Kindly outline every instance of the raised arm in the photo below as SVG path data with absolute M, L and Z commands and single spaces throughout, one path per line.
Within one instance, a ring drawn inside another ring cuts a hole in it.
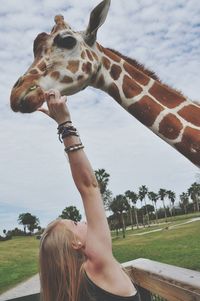
M 110 232 L 100 192 L 97 181 L 90 163 L 81 145 L 80 137 L 70 135 L 63 138 L 64 145 L 68 155 L 70 167 L 75 184 L 81 196 L 85 211 L 87 222 L 86 252 L 90 260 L 97 263 L 97 264 L 110 261 L 112 256 L 112 248 Z M 50 91 L 46 94 L 48 109 L 49 110 L 39 109 L 48 115 L 56 121 L 58 125 L 66 124 L 63 127 L 72 127 L 71 118 L 69 111 L 66 105 L 66 97 L 60 97 L 59 91 Z M 79 150 L 72 150 L 75 146 Z M 71 128 L 72 131 L 75 130 Z

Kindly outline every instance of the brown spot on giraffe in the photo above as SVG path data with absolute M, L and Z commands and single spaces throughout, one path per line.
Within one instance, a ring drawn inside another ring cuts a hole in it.
M 33 70 L 30 70 L 29 74 L 38 74 L 39 72 L 35 69 L 31 69 Z
M 143 85 L 147 85 L 148 84 L 150 80 L 147 75 L 146 75 L 140 71 L 136 69 L 136 68 L 125 62 L 124 64 L 124 68 L 127 73 L 135 80 L 141 84 Z
M 139 95 L 143 91 L 141 87 L 134 82 L 131 78 L 126 75 L 125 74 L 123 81 L 123 85 L 122 87 L 124 94 L 126 98 L 133 98 L 135 96 Z
M 73 79 L 72 78 L 68 76 L 64 76 L 62 80 L 61 79 L 61 83 L 72 83 L 73 81 Z
M 85 59 L 86 58 L 86 54 L 85 51 L 82 51 L 81 56 L 82 59 Z
M 122 71 L 121 67 L 115 64 L 113 64 L 111 68 L 111 72 L 110 70 L 111 77 L 115 80 L 118 80 L 120 76 L 120 75 L 122 72 Z
M 148 69 L 143 65 L 136 61 L 136 60 L 126 56 L 115 50 L 108 48 L 107 49 L 109 50 L 116 54 L 116 55 L 120 57 L 135 68 L 145 74 L 149 77 L 155 80 L 158 80 L 159 82 L 159 79 L 156 74 L 152 71 Z
M 188 105 L 186 106 L 182 109 L 179 111 L 178 110 L 178 114 L 182 117 L 187 121 L 195 125 L 196 126 L 200 126 L 200 107 L 198 107 L 194 105 Z
M 96 45 L 99 51 L 102 52 L 103 52 L 103 47 L 98 43 L 96 43 Z
M 92 55 L 88 49 L 86 49 L 87 56 L 90 61 L 93 61 L 94 60 Z
M 96 53 L 93 51 L 91 52 L 95 60 L 98 61 L 98 57 Z
M 179 135 L 183 127 L 182 123 L 180 121 L 177 117 L 172 114 L 167 114 L 162 120 L 159 125 L 159 133 L 163 135 L 165 138 L 172 139 L 172 140 L 177 138 Z
M 150 88 L 149 93 L 157 99 L 162 104 L 168 108 L 170 108 L 171 109 L 176 107 L 185 101 L 185 98 L 177 92 L 165 86 L 164 86 L 157 82 L 157 83 L 155 82 L 151 89 Z
M 112 59 L 114 61 L 119 63 L 121 60 L 121 58 L 117 55 L 111 51 L 105 48 L 103 48 L 103 53 L 104 51 L 105 55 Z
M 88 74 L 91 73 L 92 68 L 92 64 L 89 62 L 85 63 L 83 63 L 82 67 L 82 71 Z
M 104 56 L 103 55 L 102 62 L 104 67 L 108 70 L 109 70 L 111 65 L 111 61 L 107 58 Z
M 108 94 L 114 98 L 120 105 L 122 102 L 118 87 L 117 86 L 115 83 L 112 83 L 108 88 Z
M 183 135 L 182 140 L 180 143 L 177 143 L 174 145 L 178 151 L 188 158 L 195 164 L 199 166 L 200 166 L 200 130 L 194 129 L 190 127 L 186 127 L 186 128 Z
M 81 63 L 77 60 L 72 60 L 68 62 L 67 69 L 71 71 L 71 72 L 75 74 L 78 70 L 79 68 L 79 63 Z
M 54 71 L 49 75 L 56 80 L 58 80 L 60 77 L 60 72 L 56 71 Z
M 98 88 L 102 88 L 105 84 L 104 76 L 102 74 L 97 81 L 96 83 L 96 87 Z
M 42 71 L 45 71 L 46 69 L 46 63 L 43 61 L 39 63 L 37 67 Z
M 144 96 L 141 100 L 129 106 L 128 111 L 141 122 L 145 125 L 149 127 L 153 125 L 157 117 L 160 113 L 160 112 L 164 110 L 164 108 L 148 96 Z

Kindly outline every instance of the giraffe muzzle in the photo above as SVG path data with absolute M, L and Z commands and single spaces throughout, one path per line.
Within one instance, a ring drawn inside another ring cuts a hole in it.
M 11 94 L 11 107 L 14 112 L 29 113 L 35 112 L 39 107 L 41 107 L 45 100 L 44 93 L 44 91 L 39 87 L 38 86 L 34 89 L 33 90 L 33 86 L 29 88 L 25 95 L 21 96 L 17 96 L 14 92 Z

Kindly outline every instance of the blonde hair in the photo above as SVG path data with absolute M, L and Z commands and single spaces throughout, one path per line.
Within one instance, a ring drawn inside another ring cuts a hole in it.
M 41 240 L 39 256 L 40 270 L 41 295 L 43 301 L 79 301 L 82 294 L 83 274 L 83 264 L 86 259 L 82 250 L 75 250 L 72 246 L 72 242 L 77 240 L 77 238 L 60 219 L 58 219 L 49 224 L 42 236 Z

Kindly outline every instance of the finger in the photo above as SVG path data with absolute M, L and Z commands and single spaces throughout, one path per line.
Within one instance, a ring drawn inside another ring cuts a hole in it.
M 48 98 L 49 100 L 53 100 L 54 99 L 59 100 L 61 96 L 59 90 L 53 89 L 51 89 L 47 92 L 49 97 Z
M 42 107 L 40 108 L 38 108 L 37 111 L 39 111 L 49 116 L 50 116 L 49 110 Z
M 67 102 L 67 96 L 65 95 L 60 98 L 60 99 L 65 102 Z

